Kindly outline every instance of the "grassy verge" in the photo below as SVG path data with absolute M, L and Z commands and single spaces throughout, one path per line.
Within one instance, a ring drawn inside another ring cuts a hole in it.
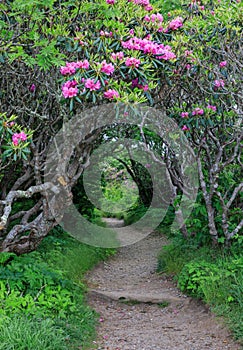
M 180 289 L 186 293 L 193 297 L 199 298 L 209 305 L 212 311 L 219 316 L 223 316 L 227 325 L 236 339 L 243 344 L 243 255 L 239 245 L 234 245 L 228 250 L 222 248 L 214 249 L 208 246 L 199 247 L 194 240 L 186 240 L 176 237 L 173 238 L 170 245 L 163 247 L 158 260 L 158 271 L 162 271 L 174 275 Z
M 85 293 L 84 274 L 100 261 L 105 259 L 114 252 L 114 250 L 91 247 L 78 242 L 57 228 L 43 242 L 36 252 L 19 256 L 7 253 L 0 253 L 0 350 L 50 350 L 69 350 L 91 348 L 91 340 L 94 338 L 98 315 L 86 305 L 84 297 Z

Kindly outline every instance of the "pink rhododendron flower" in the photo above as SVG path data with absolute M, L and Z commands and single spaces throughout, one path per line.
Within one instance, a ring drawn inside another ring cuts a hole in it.
M 27 136 L 24 132 L 20 132 L 18 135 L 19 139 L 22 141 L 26 141 L 27 140 Z
M 90 65 L 89 64 L 88 60 L 86 58 L 84 61 L 80 61 L 76 63 L 76 68 L 88 69 Z
M 214 83 L 214 88 L 216 89 L 223 88 L 225 85 L 224 80 L 220 79 L 219 80 L 215 80 Z
M 213 105 L 208 105 L 207 108 L 212 110 L 215 111 L 217 110 L 217 107 Z
M 29 89 L 30 92 L 34 93 L 36 89 L 36 88 L 35 84 L 32 84 Z
M 185 50 L 185 55 L 186 57 L 191 55 L 193 52 L 192 50 Z
M 87 79 L 85 83 L 85 87 L 89 89 L 91 90 L 89 91 L 92 91 L 99 90 L 101 86 L 101 84 L 99 80 L 95 83 L 94 79 Z
M 106 3 L 109 4 L 114 4 L 115 2 L 115 0 L 106 0 Z
M 150 22 L 150 16 L 148 15 L 147 14 L 144 18 L 144 19 L 146 22 Z
M 70 88 L 63 86 L 62 89 L 63 96 L 66 98 L 73 98 L 71 97 L 77 96 L 78 92 L 78 88 L 76 87 L 70 87 Z
M 150 4 L 146 6 L 145 5 L 145 10 L 148 11 L 152 11 L 153 9 L 152 5 Z
M 190 128 L 185 125 L 183 125 L 182 130 L 184 131 L 188 131 L 189 129 Z
M 109 91 L 104 92 L 104 97 L 108 99 L 112 99 L 119 98 L 120 95 L 119 94 L 116 90 L 112 89 L 107 90 Z
M 114 65 L 113 67 L 112 63 L 107 63 L 105 60 L 101 62 L 102 64 L 101 71 L 106 74 L 108 75 L 112 75 L 114 72 Z
M 157 19 L 159 22 L 163 22 L 163 16 L 159 13 L 157 13 Z
M 114 34 L 111 32 L 109 32 L 101 30 L 100 33 L 101 36 L 110 37 Z
M 144 84 L 146 85 L 139 85 L 139 89 L 140 88 L 144 91 L 148 91 L 149 89 L 149 88 L 148 84 Z
M 204 114 L 204 110 L 203 109 L 196 107 L 198 108 L 194 108 L 196 109 L 192 112 L 192 115 L 203 115 Z
M 226 66 L 227 65 L 227 61 L 223 61 L 219 63 L 219 65 L 221 68 Z
M 12 136 L 12 142 L 14 146 L 17 146 L 19 143 L 19 141 L 26 141 L 27 139 L 27 135 L 23 132 L 19 132 L 21 133 L 14 133 Z
M 143 52 L 147 54 L 152 54 L 158 56 L 155 58 L 161 59 L 168 60 L 176 58 L 176 55 L 171 51 L 171 47 L 168 45 L 164 46 L 163 44 L 159 44 L 152 41 L 147 37 L 148 38 L 141 39 L 136 37 L 134 37 L 125 42 L 124 41 L 121 43 L 124 48 L 131 50 L 138 50 Z
M 138 68 L 141 62 L 139 61 L 141 60 L 132 57 L 131 58 L 127 58 L 125 61 L 125 65 L 129 67 L 134 67 Z
M 185 118 L 189 116 L 189 113 L 187 112 L 182 112 L 181 115 L 182 118 Z
M 183 19 L 180 17 L 176 17 L 178 18 L 173 19 L 169 24 L 168 28 L 172 30 L 175 30 L 183 26 Z

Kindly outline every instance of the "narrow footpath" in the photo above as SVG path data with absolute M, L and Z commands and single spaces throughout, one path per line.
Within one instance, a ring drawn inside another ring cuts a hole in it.
M 92 349 L 103 350 L 235 350 L 240 350 L 241 346 L 234 342 L 220 321 L 201 303 L 183 295 L 176 287 L 174 281 L 167 276 L 156 273 L 157 258 L 162 246 L 167 244 L 166 239 L 154 233 L 144 239 L 132 245 L 120 248 L 117 254 L 107 262 L 102 263 L 87 275 L 89 289 L 88 298 L 89 305 L 100 314 L 100 320 L 97 339 Z M 108 224 L 119 227 L 121 222 L 114 219 Z

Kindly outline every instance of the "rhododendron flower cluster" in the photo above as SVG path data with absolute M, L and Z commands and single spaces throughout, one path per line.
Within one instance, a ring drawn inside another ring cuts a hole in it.
M 220 79 L 219 80 L 215 80 L 214 83 L 214 88 L 216 89 L 223 88 L 225 85 L 224 80 Z
M 192 114 L 193 116 L 198 115 L 203 115 L 204 114 L 204 110 L 201 108 L 197 108 L 199 107 L 195 108 L 195 110 L 193 110 Z
M 185 118 L 189 116 L 189 113 L 187 112 L 182 112 L 181 115 L 182 118 Z
M 85 82 L 85 87 L 89 89 L 91 90 L 89 91 L 95 91 L 100 89 L 101 85 L 100 81 L 98 80 L 96 83 L 94 79 L 87 79 Z
M 113 33 L 111 31 L 109 32 L 101 30 L 100 32 L 100 36 L 111 37 L 112 37 Z
M 217 110 L 217 107 L 213 105 L 208 105 L 207 108 L 212 110 L 215 111 Z
M 80 69 L 79 68 L 83 69 L 87 69 L 89 68 L 89 64 L 88 60 L 83 60 L 85 61 L 73 62 L 66 62 L 66 65 L 61 67 L 60 70 L 61 74 L 64 75 L 72 75 L 76 73 L 76 69 Z
M 27 135 L 23 132 L 19 132 L 21 133 L 14 133 L 12 136 L 12 141 L 14 146 L 18 146 L 20 140 L 21 141 L 26 141 L 27 139 Z
M 63 96 L 66 98 L 71 98 L 75 96 L 77 96 L 78 93 L 77 82 L 74 80 L 70 81 L 68 81 L 63 84 L 62 89 Z
M 127 0 L 130 2 L 132 1 L 134 4 L 141 5 L 143 6 L 145 10 L 149 11 L 153 10 L 153 8 L 149 1 L 150 0 Z
M 113 99 L 121 97 L 120 96 L 119 94 L 116 90 L 112 89 L 107 90 L 109 91 L 104 92 L 104 97 L 108 99 Z
M 138 68 L 141 62 L 139 61 L 141 60 L 132 57 L 131 58 L 127 58 L 125 61 L 125 65 L 129 67 L 134 67 Z
M 219 64 L 219 65 L 221 68 L 226 66 L 227 65 L 227 61 L 221 61 Z
M 155 14 L 150 15 L 152 16 L 146 15 L 144 18 L 145 21 L 148 22 L 152 22 L 152 23 L 156 22 L 156 21 L 160 23 L 163 22 L 163 16 L 159 13 Z
M 114 65 L 113 67 L 112 63 L 108 63 L 104 60 L 103 62 L 102 60 L 102 65 L 101 70 L 102 72 L 108 75 L 112 75 L 114 72 Z
M 152 54 L 157 56 L 156 58 L 167 60 L 173 59 L 177 57 L 176 56 L 171 50 L 172 50 L 170 46 L 156 43 L 148 39 L 143 39 L 135 37 L 134 37 L 132 38 L 131 38 L 127 41 L 123 41 L 122 44 L 123 48 L 125 48 L 131 50 L 136 50 L 141 51 L 147 54 Z
M 116 59 L 122 60 L 124 57 L 124 53 L 122 52 L 116 52 L 118 53 L 113 53 L 112 52 L 111 57 L 113 60 L 118 60 Z
M 174 19 L 169 23 L 168 28 L 172 30 L 175 30 L 183 26 L 183 19 L 180 17 L 178 17 Z

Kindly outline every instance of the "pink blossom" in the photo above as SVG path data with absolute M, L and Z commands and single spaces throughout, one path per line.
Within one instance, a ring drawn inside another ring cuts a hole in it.
M 145 10 L 148 11 L 152 11 L 153 9 L 152 5 L 150 4 L 146 6 L 145 5 Z
M 144 19 L 146 22 L 150 22 L 150 16 L 149 15 L 145 15 Z
M 191 55 L 193 52 L 192 50 L 185 50 L 185 55 L 186 57 Z
M 143 85 L 141 88 L 143 91 L 148 91 L 149 89 L 149 88 L 148 84 Z
M 63 86 L 62 89 L 62 91 L 64 98 L 71 98 L 75 96 L 77 96 L 78 92 L 78 88 L 76 87 L 71 87 L 69 88 L 65 86 Z
M 27 139 L 27 135 L 23 132 L 19 132 L 21 133 L 14 133 L 12 136 L 12 142 L 14 146 L 18 146 L 20 140 L 21 141 L 26 141 Z
M 13 121 L 11 122 L 10 122 L 9 126 L 11 127 L 15 125 L 15 122 Z
M 89 91 L 92 91 L 99 90 L 101 86 L 101 84 L 99 80 L 95 83 L 94 79 L 87 79 L 85 83 L 85 87 L 89 89 L 91 90 Z
M 204 114 L 204 110 L 203 109 L 196 107 L 198 108 L 194 108 L 196 109 L 192 112 L 192 115 L 203 115 Z
M 77 82 L 74 80 L 69 80 L 63 84 L 63 88 L 64 87 L 68 88 L 75 87 L 77 86 Z
M 207 108 L 212 110 L 215 111 L 217 110 L 217 107 L 213 105 L 208 105 Z
M 27 136 L 24 132 L 20 132 L 18 135 L 19 139 L 22 141 L 26 141 L 27 140 Z
M 36 88 L 35 84 L 32 84 L 29 89 L 30 92 L 34 93 L 36 89 Z
M 185 118 L 189 116 L 189 113 L 187 112 L 182 112 L 181 115 L 182 118 Z
M 130 29 L 132 30 L 129 30 L 130 35 L 134 35 L 134 29 Z
M 204 10 L 205 8 L 205 6 L 203 5 L 199 7 L 202 9 L 200 10 Z
M 132 67 L 130 66 L 138 68 L 141 62 L 140 61 L 140 60 L 133 57 L 129 58 L 127 58 L 125 62 L 125 65 L 129 67 Z
M 60 73 L 63 75 L 70 75 L 75 74 L 76 70 L 77 66 L 76 68 L 76 63 L 74 62 L 66 62 L 66 65 L 61 67 L 60 69 Z
M 182 130 L 184 131 L 188 131 L 189 129 L 190 128 L 185 125 L 183 125 Z
M 120 97 L 119 93 L 115 90 L 113 89 L 109 89 L 108 91 L 104 92 L 104 97 L 108 99 L 115 99 Z
M 15 147 L 16 146 L 17 146 L 19 141 L 18 134 L 16 133 L 12 135 L 12 141 Z
M 154 23 L 157 18 L 156 14 L 152 14 L 151 17 L 150 16 L 152 23 L 153 21 Z
M 106 0 L 106 3 L 109 4 L 114 4 L 115 2 L 115 0 Z
M 101 62 L 102 64 L 101 71 L 106 74 L 108 75 L 112 75 L 114 72 L 114 65 L 113 67 L 112 63 L 110 63 L 108 64 L 105 60 Z
M 80 61 L 76 63 L 76 66 L 77 68 L 88 69 L 90 65 L 89 64 L 88 60 L 86 58 L 84 61 Z
M 109 32 L 101 30 L 100 33 L 101 36 L 110 37 L 112 37 L 113 33 L 111 32 Z
M 186 64 L 186 68 L 188 71 L 191 67 L 191 65 L 190 64 Z
M 169 24 L 168 28 L 172 30 L 175 30 L 183 26 L 183 19 L 180 17 L 176 17 L 178 18 L 173 19 Z
M 220 79 L 219 80 L 215 80 L 214 83 L 214 88 L 217 89 L 221 88 L 222 86 L 222 89 L 225 85 L 224 80 Z
M 163 16 L 159 13 L 157 13 L 157 19 L 159 22 L 163 22 Z
M 226 66 L 227 65 L 227 61 L 223 61 L 219 63 L 219 65 L 221 68 Z

